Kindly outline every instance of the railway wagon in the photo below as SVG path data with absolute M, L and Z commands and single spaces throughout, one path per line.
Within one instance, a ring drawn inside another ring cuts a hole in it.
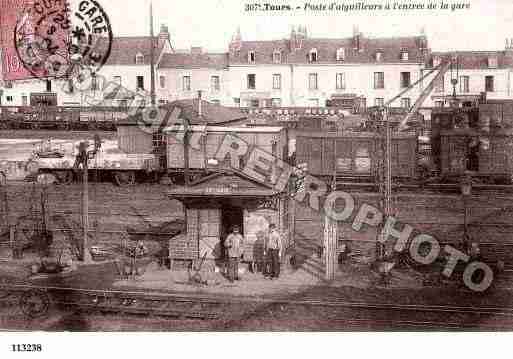
M 306 163 L 308 172 L 312 175 L 324 178 L 337 177 L 367 180 L 376 176 L 382 153 L 382 140 L 380 136 L 374 133 L 366 132 L 349 132 L 327 133 L 318 132 L 307 134 L 296 134 L 296 164 Z M 417 173 L 417 135 L 409 133 L 402 134 L 394 133 L 392 139 L 392 172 L 394 178 L 415 178 Z
M 456 129 L 441 131 L 440 172 L 441 176 L 446 179 L 455 178 L 462 176 L 469 171 L 475 176 L 486 182 L 495 183 L 511 182 L 513 166 L 513 131 L 509 130 L 497 131 L 493 134 L 483 131 L 472 129 Z
M 287 130 L 282 127 L 268 126 L 254 126 L 248 127 L 242 126 L 234 127 L 193 125 L 189 127 L 190 144 L 189 149 L 189 169 L 193 172 L 199 173 L 206 172 L 211 172 L 222 169 L 224 165 L 216 160 L 215 156 L 226 135 L 233 135 L 245 141 L 250 147 L 257 147 L 265 151 L 282 160 L 287 160 L 288 151 L 287 138 Z M 183 128 L 175 127 L 164 129 L 166 148 L 167 171 L 171 173 L 182 173 L 184 169 L 185 165 L 184 153 Z M 247 160 L 242 157 L 241 161 Z

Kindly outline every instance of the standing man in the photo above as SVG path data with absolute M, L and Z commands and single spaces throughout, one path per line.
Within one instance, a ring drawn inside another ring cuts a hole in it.
M 228 258 L 228 273 L 227 273 L 229 281 L 232 282 L 235 280 L 239 280 L 238 273 L 238 264 L 241 253 L 243 238 L 240 233 L 240 229 L 238 226 L 234 226 L 231 233 L 228 236 L 225 241 L 225 245 L 226 251 Z
M 275 224 L 270 224 L 269 227 L 270 231 L 268 239 L 266 245 L 267 261 L 270 266 L 269 275 L 271 279 L 279 277 L 280 273 L 280 259 L 282 254 L 283 246 L 282 239 L 280 234 L 277 230 Z

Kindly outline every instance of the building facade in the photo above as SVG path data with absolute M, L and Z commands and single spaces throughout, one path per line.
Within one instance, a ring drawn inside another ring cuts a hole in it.
M 196 46 L 187 51 L 174 51 L 167 28 L 163 25 L 156 41 L 155 62 L 156 97 L 159 104 L 177 100 L 196 98 L 201 90 L 203 99 L 215 104 L 234 107 L 323 107 L 336 97 L 358 97 L 367 106 L 384 105 L 394 98 L 390 106 L 411 108 L 435 76 L 420 79 L 442 61 L 454 58 L 454 64 L 421 106 L 428 107 L 448 105 L 453 89 L 452 80 L 456 79 L 456 94 L 463 100 L 476 98 L 484 91 L 489 99 L 513 99 L 512 77 L 513 61 L 513 41 L 507 43 L 504 51 L 477 51 L 442 53 L 430 51 L 427 37 L 423 33 L 417 36 L 389 38 L 368 38 L 355 28 L 351 37 L 338 39 L 310 38 L 304 25 L 292 30 L 288 38 L 268 41 L 244 41 L 239 31 L 234 35 L 226 52 L 211 53 Z M 149 37 L 119 37 L 114 39 L 111 55 L 92 85 L 85 90 L 76 88 L 66 81 L 56 80 L 47 81 L 35 79 L 3 82 L 2 105 L 13 106 L 34 105 L 41 94 L 52 93 L 57 105 L 84 106 L 99 104 L 106 106 L 130 106 L 135 92 L 148 93 L 150 89 L 151 68 L 150 63 L 151 41 Z M 127 90 L 112 91 L 117 83 Z M 397 96 L 410 86 L 411 90 Z

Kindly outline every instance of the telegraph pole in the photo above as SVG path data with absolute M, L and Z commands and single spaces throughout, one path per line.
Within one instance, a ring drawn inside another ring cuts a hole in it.
M 87 157 L 83 164 L 83 199 L 82 203 L 83 205 L 82 211 L 83 217 L 83 262 L 87 264 L 87 263 L 91 263 L 92 259 L 89 251 L 88 238 L 89 221 L 88 214 L 89 210 L 88 179 L 88 159 Z
M 155 43 L 154 38 L 153 19 L 153 15 L 152 4 L 150 1 L 150 40 L 151 46 L 150 51 L 151 65 L 150 63 L 151 75 L 150 77 L 151 81 L 151 87 L 150 91 L 151 91 L 150 95 L 151 99 L 151 105 L 154 106 L 156 105 L 155 81 Z

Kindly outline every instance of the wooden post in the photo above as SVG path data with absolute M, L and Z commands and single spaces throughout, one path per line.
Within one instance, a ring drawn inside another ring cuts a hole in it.
M 88 215 L 89 207 L 88 184 L 88 158 L 87 155 L 83 164 L 83 202 L 82 200 L 83 207 L 82 211 L 83 221 L 83 247 L 82 245 L 83 261 L 85 263 L 91 263 L 92 259 L 89 251 L 88 238 L 89 220 Z
M 336 250 L 337 250 L 337 222 L 325 214 L 324 215 L 324 238 L 325 256 L 326 276 L 326 280 L 330 281 L 335 278 Z
M 11 250 L 13 253 L 13 257 L 14 257 L 15 239 L 15 231 L 16 229 L 14 225 L 10 225 L 9 228 L 9 234 L 10 246 Z

